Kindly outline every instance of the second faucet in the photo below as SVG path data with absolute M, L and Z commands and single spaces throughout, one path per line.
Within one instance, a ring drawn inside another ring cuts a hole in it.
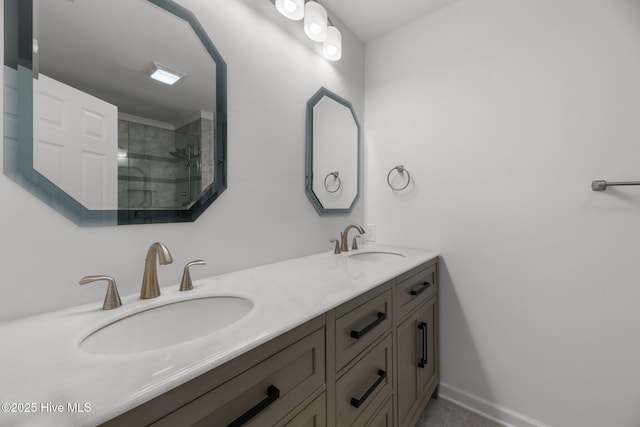
M 357 224 L 349 224 L 345 229 L 343 233 L 341 233 L 341 244 L 340 249 L 342 252 L 347 251 L 349 250 L 348 243 L 348 233 L 352 228 L 356 228 L 360 234 L 365 234 L 365 231 L 362 226 L 361 226 Z M 358 247 L 354 247 L 355 250 Z

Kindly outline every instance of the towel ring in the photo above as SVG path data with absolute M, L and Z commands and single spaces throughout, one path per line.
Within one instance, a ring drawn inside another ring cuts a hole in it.
M 336 193 L 341 187 L 341 180 L 339 176 L 339 172 L 337 171 L 333 171 L 335 172 L 331 172 L 325 176 L 324 183 L 325 189 L 330 193 Z M 330 176 L 334 176 L 334 180 L 337 180 L 338 184 L 336 188 L 334 190 L 330 190 L 328 184 L 327 180 L 328 180 Z
M 387 176 L 387 182 L 390 187 L 395 191 L 400 191 L 404 190 L 408 186 L 411 181 L 411 177 L 409 172 L 403 165 L 400 165 L 396 166 L 390 170 Z M 394 170 L 398 170 L 396 171 L 402 176 L 405 172 L 407 175 L 407 180 L 405 185 L 399 188 L 395 187 L 391 184 L 390 176 Z

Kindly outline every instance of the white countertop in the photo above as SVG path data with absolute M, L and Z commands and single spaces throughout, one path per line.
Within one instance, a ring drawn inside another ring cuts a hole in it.
M 101 309 L 102 301 L 0 324 L 0 426 L 93 426 L 106 421 L 172 389 L 258 346 L 438 255 L 433 252 L 366 245 L 356 252 L 383 250 L 402 254 L 406 257 L 383 262 L 366 262 L 348 258 L 354 251 L 336 255 L 331 252 L 313 255 L 194 281 L 194 290 L 180 293 L 177 284 L 162 288 L 160 297 L 149 300 L 140 300 L 138 294 L 122 297 L 123 307 L 106 311 Z M 221 295 L 242 297 L 253 301 L 254 307 L 249 314 L 226 328 L 197 339 L 161 349 L 125 355 L 97 355 L 84 352 L 77 346 L 84 338 L 102 326 L 128 315 L 156 306 L 187 299 Z M 68 405 L 75 405 L 86 412 L 70 411 Z M 7 402 L 10 408 L 20 412 L 7 412 Z

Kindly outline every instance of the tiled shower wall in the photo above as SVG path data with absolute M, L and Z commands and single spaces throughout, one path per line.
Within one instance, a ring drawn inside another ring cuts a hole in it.
M 200 118 L 176 130 L 176 148 L 184 148 L 189 145 L 194 146 L 197 150 L 197 156 L 191 167 L 191 170 L 187 167 L 178 170 L 176 180 L 176 206 L 181 206 L 188 200 L 190 202 L 195 200 L 199 194 L 207 189 L 213 183 L 214 173 L 213 175 L 214 161 L 213 157 L 214 125 L 214 121 L 210 119 Z M 191 193 L 190 199 L 183 195 Z M 180 138 L 181 135 L 186 135 L 190 138 Z M 189 192 L 189 186 L 191 186 L 191 191 Z M 190 174 L 191 178 L 187 178 Z
M 200 119 L 176 131 L 173 131 L 118 119 L 119 174 L 118 172 L 119 207 L 124 208 L 159 209 L 181 207 L 185 201 L 189 183 L 194 180 L 193 173 L 190 181 L 188 174 L 189 169 L 185 160 L 174 157 L 171 153 L 188 145 L 199 147 Z M 199 170 L 199 159 L 194 160 L 192 170 Z
M 201 191 L 205 191 L 214 181 L 214 167 L 215 163 L 214 154 L 214 142 L 215 128 L 214 130 L 215 120 L 202 118 L 200 120 L 201 163 Z

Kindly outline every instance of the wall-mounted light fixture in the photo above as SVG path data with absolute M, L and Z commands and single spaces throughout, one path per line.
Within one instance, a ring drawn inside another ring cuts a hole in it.
M 342 53 L 342 37 L 340 31 L 332 23 L 328 16 L 326 9 L 319 3 L 313 0 L 270 0 L 281 14 L 289 19 L 296 20 L 300 20 L 304 18 L 304 30 L 306 35 L 312 40 L 323 44 L 322 51 L 325 58 L 331 61 L 337 61 L 341 59 Z
M 328 26 L 327 31 L 327 36 L 323 43 L 323 52 L 325 57 L 329 60 L 333 61 L 337 61 L 341 58 L 342 54 L 342 37 L 340 31 L 336 27 L 332 26 Z
M 173 85 L 187 74 L 173 70 L 163 65 L 154 62 L 154 66 L 151 74 L 150 75 L 151 78 L 160 82 L 169 85 Z
M 275 0 L 275 5 L 277 9 L 281 14 L 289 19 L 294 20 L 301 20 L 304 16 L 304 6 L 305 0 Z
M 318 42 L 322 42 L 326 39 L 327 33 L 327 25 L 328 15 L 323 6 L 314 1 L 309 1 L 305 4 L 304 13 L 304 30 L 307 36 L 312 40 Z

